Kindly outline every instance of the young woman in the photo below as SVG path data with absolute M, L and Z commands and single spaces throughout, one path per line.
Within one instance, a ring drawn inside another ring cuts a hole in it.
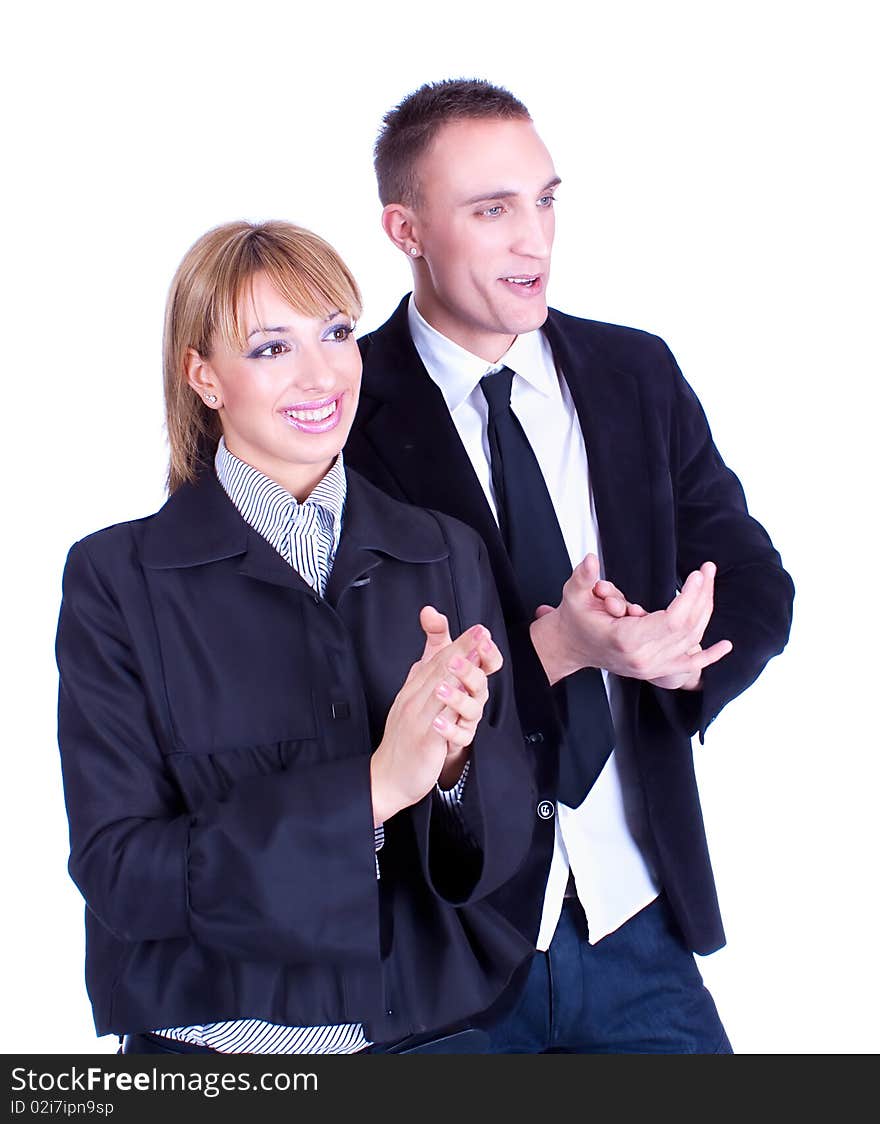
M 67 561 L 57 647 L 60 676 L 59 737 L 71 836 L 70 873 L 86 899 L 87 983 L 98 1033 L 125 1035 L 125 1052 L 358 1052 L 445 1027 L 491 1005 L 531 947 L 484 899 L 514 873 L 528 849 L 535 814 L 532 782 L 501 651 L 503 628 L 484 549 L 476 534 L 448 517 L 397 503 L 345 468 L 341 451 L 357 406 L 361 364 L 353 331 L 361 300 L 352 276 L 332 248 L 314 234 L 288 224 L 240 222 L 213 229 L 190 249 L 173 279 L 167 306 L 164 354 L 167 425 L 171 450 L 168 501 L 156 515 L 104 529 L 75 544 Z

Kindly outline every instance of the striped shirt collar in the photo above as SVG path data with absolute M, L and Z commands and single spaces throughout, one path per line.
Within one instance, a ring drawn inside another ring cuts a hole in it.
M 342 453 L 338 455 L 330 469 L 302 504 L 279 484 L 229 451 L 222 436 L 215 457 L 215 468 L 218 480 L 231 501 L 248 524 L 268 541 L 293 566 L 297 558 L 291 550 L 291 537 L 297 537 L 297 530 L 317 523 L 319 528 L 327 532 L 325 567 L 328 572 L 340 540 L 347 489 Z M 313 585 L 313 575 L 303 573 Z

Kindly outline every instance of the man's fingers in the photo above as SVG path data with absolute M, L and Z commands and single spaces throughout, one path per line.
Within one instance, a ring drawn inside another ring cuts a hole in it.
M 696 643 L 701 643 L 703 636 L 714 611 L 714 571 L 708 576 L 704 576 L 703 596 L 692 620 L 690 633 L 692 640 Z
M 600 569 L 598 557 L 594 554 L 588 553 L 585 557 L 575 568 L 569 581 L 573 579 L 578 586 L 584 586 L 588 589 L 591 590 L 599 579 Z
M 666 610 L 671 628 L 687 633 L 691 644 L 700 640 L 712 613 L 714 605 L 714 581 L 716 570 L 715 563 L 705 561 L 698 571 L 693 571 L 688 575 L 680 593 L 675 597 Z
M 674 597 L 665 610 L 671 627 L 682 629 L 686 627 L 690 617 L 699 604 L 704 585 L 704 577 L 700 571 L 692 571 L 687 577 L 679 593 Z
M 542 604 L 544 605 L 539 605 L 535 611 L 535 619 L 537 619 L 555 611 L 555 609 L 552 605 Z
M 708 648 L 700 652 L 695 661 L 696 666 L 702 669 L 711 665 L 717 662 L 732 651 L 733 647 L 732 643 L 728 640 L 721 640 L 712 645 Z

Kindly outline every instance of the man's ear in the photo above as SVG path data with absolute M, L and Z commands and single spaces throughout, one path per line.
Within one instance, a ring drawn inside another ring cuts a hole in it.
M 222 405 L 222 400 L 218 383 L 209 361 L 193 348 L 188 348 L 184 358 L 184 366 L 187 382 L 210 409 L 219 409 Z
M 415 259 L 421 256 L 422 251 L 418 235 L 418 224 L 414 213 L 409 207 L 399 203 L 390 203 L 384 207 L 382 214 L 382 225 L 385 232 L 394 245 L 411 259 Z

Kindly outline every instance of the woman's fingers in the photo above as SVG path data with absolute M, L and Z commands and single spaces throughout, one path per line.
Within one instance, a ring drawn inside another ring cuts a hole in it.
M 475 725 L 466 723 L 458 724 L 449 721 L 441 716 L 437 716 L 432 723 L 434 730 L 448 743 L 463 749 L 472 743 Z
M 426 661 L 451 643 L 451 639 L 447 618 L 432 606 L 426 605 L 420 611 L 420 625 L 425 636 L 425 645 L 421 660 Z
M 474 690 L 473 693 L 451 686 L 445 682 L 438 685 L 435 692 L 436 697 L 443 702 L 446 708 L 455 714 L 456 720 L 462 719 L 476 723 L 480 719 L 488 695 L 488 691 L 485 685 L 485 676 L 483 676 L 484 686 L 480 689 Z

